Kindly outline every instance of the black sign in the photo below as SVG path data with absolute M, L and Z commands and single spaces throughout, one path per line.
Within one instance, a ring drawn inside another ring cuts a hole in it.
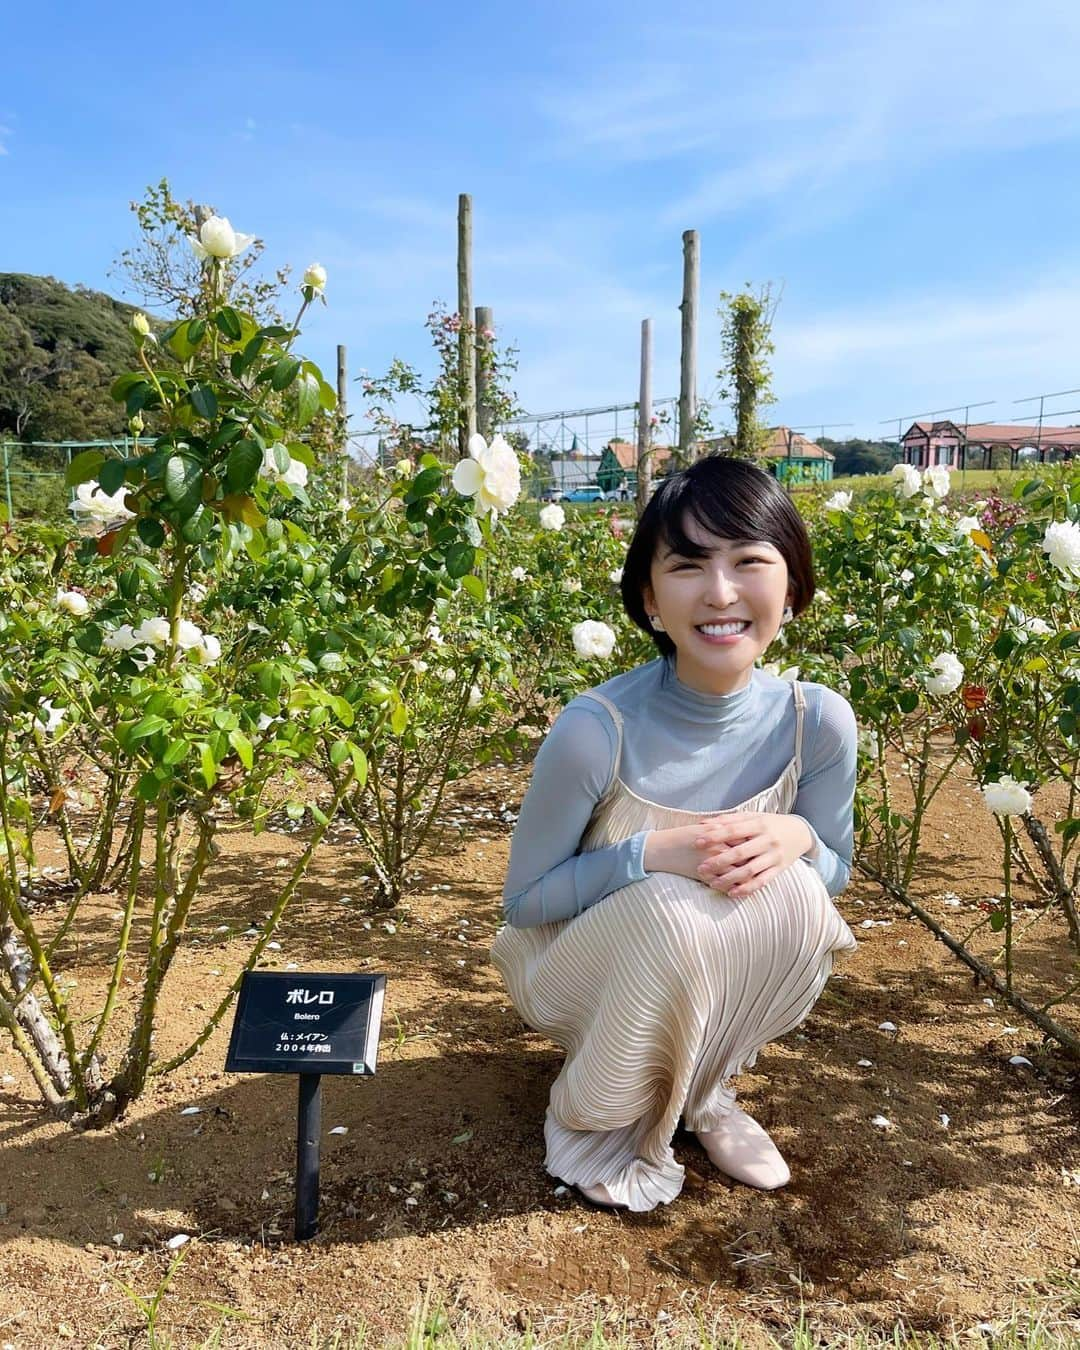
M 243 976 L 225 1068 L 230 1072 L 276 1072 L 310 1074 L 372 1075 L 375 1071 L 386 976 L 275 972 L 248 972 Z

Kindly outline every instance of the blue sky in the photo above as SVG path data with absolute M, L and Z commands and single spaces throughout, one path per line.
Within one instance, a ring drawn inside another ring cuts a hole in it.
M 336 342 L 347 343 L 351 369 L 383 370 L 395 354 L 420 365 L 429 359 L 422 323 L 433 299 L 454 303 L 456 194 L 474 196 L 476 302 L 493 305 L 500 336 L 519 346 L 518 396 L 530 412 L 634 400 L 640 319 L 654 319 L 655 394 L 677 393 L 682 230 L 697 227 L 702 243 L 701 394 L 712 392 L 720 353 L 717 296 L 748 281 L 783 287 L 775 325 L 775 420 L 796 426 L 851 422 L 832 434 L 883 435 L 883 419 L 994 399 L 986 418 L 1015 421 L 1027 412 L 1012 399 L 1078 386 L 1080 7 L 1072 0 L 765 3 L 603 2 L 290 4 L 192 0 L 182 7 L 45 1 L 0 13 L 0 269 L 42 273 L 117 292 L 109 265 L 135 234 L 127 203 L 164 175 L 179 195 L 213 203 L 237 228 L 265 239 L 269 264 L 322 262 L 329 272 L 328 300 L 306 330 L 304 347 L 330 371 Z M 1080 394 L 1048 403 L 1048 412 L 1080 408 Z

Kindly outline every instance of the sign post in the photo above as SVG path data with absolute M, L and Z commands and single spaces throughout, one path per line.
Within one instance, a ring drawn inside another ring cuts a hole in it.
M 298 1103 L 294 1234 L 297 1240 L 308 1240 L 318 1232 L 321 1113 L 321 1078 L 324 1073 L 368 1077 L 375 1072 L 386 976 L 380 975 L 355 975 L 271 972 L 247 972 L 242 979 L 225 1068 L 229 1072 L 281 1072 L 298 1074 Z

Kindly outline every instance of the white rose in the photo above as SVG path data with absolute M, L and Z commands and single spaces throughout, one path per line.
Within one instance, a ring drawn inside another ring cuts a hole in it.
M 546 530 L 557 531 L 561 530 L 565 523 L 565 512 L 559 504 L 549 504 L 541 509 L 539 513 L 539 523 L 541 528 Z
M 312 263 L 306 269 L 303 275 L 303 285 L 311 287 L 316 294 L 322 294 L 327 281 L 327 273 L 325 268 L 317 263 Z
M 415 672 L 420 675 L 425 674 L 428 670 L 428 662 L 418 658 L 410 661 L 410 665 Z
M 968 515 L 961 517 L 955 522 L 954 529 L 957 536 L 963 538 L 970 538 L 972 531 L 982 529 L 981 523 L 977 517 Z
M 1027 790 L 1027 786 L 1008 775 L 1004 775 L 1000 780 L 983 785 L 981 789 L 985 805 L 992 812 L 999 815 L 1023 815 L 1031 810 L 1033 797 Z
M 429 642 L 436 646 L 440 646 L 444 645 L 444 639 L 442 638 L 441 631 L 437 623 L 432 622 L 426 630 L 426 636 Z
M 443 683 L 448 685 L 453 683 L 457 676 L 456 670 L 451 667 L 447 667 L 438 670 L 438 679 Z
M 253 243 L 256 236 L 243 234 L 234 231 L 228 219 L 223 217 L 211 216 L 201 225 L 198 238 L 188 237 L 193 250 L 199 258 L 205 260 L 209 258 L 228 259 L 237 256 Z
M 582 588 L 582 582 L 577 578 L 566 578 L 562 581 L 561 586 L 563 591 L 570 594 L 575 594 L 581 592 Z
M 404 458 L 396 462 L 395 469 L 397 476 L 406 478 L 411 476 L 414 467 L 412 459 Z
M 130 624 L 125 624 L 113 629 L 109 630 L 103 635 L 102 645 L 106 650 L 125 652 L 129 651 L 138 644 L 133 628 Z
M 904 568 L 899 575 L 899 580 L 904 583 L 908 583 L 914 579 L 914 575 L 913 570 Z
M 526 580 L 528 576 L 525 568 L 520 566 L 515 566 L 510 573 L 511 579 L 518 582 Z
M 904 498 L 912 498 L 920 492 L 922 484 L 919 470 L 914 465 L 898 463 L 891 469 L 891 476 L 895 481 L 895 491 Z
M 187 620 L 181 619 L 178 624 L 176 643 L 177 647 L 182 650 L 187 650 L 201 646 L 203 642 L 203 632 L 198 626 Z
M 964 669 L 957 657 L 952 652 L 946 652 L 939 655 L 931 662 L 930 667 L 935 673 L 924 680 L 928 693 L 937 696 L 953 693 L 964 680 Z
M 168 618 L 163 616 L 158 616 L 143 621 L 135 631 L 133 635 L 137 643 L 148 643 L 155 647 L 163 646 L 169 641 L 170 633 L 170 622 Z
M 584 659 L 600 658 L 607 659 L 611 655 L 615 645 L 615 633 L 609 625 L 600 621 L 586 620 L 574 625 L 571 631 L 572 640 L 577 655 Z
M 1035 616 L 1028 616 L 1021 612 L 1018 625 L 1025 634 L 1043 637 L 1052 635 L 1053 629 L 1042 618 Z
M 835 492 L 825 501 L 824 506 L 826 510 L 844 511 L 848 511 L 851 505 L 853 493 L 850 491 L 839 490 Z
M 130 653 L 130 657 L 140 671 L 144 669 L 148 666 L 156 663 L 156 653 L 153 647 L 148 645 L 140 649 L 132 649 Z
M 949 493 L 951 482 L 949 469 L 943 465 L 937 465 L 926 469 L 922 477 L 922 489 L 927 496 L 940 500 L 945 498 Z
M 1046 529 L 1040 549 L 1048 554 L 1050 562 L 1061 571 L 1074 578 L 1080 578 L 1080 523 L 1072 521 L 1052 522 Z
M 520 467 L 516 453 L 501 435 L 496 435 L 489 444 L 478 434 L 469 438 L 469 456 L 458 462 L 453 471 L 452 480 L 454 488 L 462 495 L 474 498 L 476 514 L 490 513 L 493 517 L 510 509 L 518 499 L 521 490 Z
M 125 489 L 121 488 L 112 494 L 105 494 L 95 479 L 78 485 L 76 489 L 76 500 L 68 506 L 74 512 L 83 511 L 96 521 L 104 524 L 131 518 L 135 515 L 124 504 Z
M 85 616 L 89 611 L 89 604 L 85 596 L 76 591 L 67 591 L 58 588 L 56 594 L 56 604 L 58 608 L 67 612 L 76 617 Z
M 609 573 L 609 580 L 616 585 L 620 585 L 623 577 L 623 568 L 619 567 Z
M 205 665 L 210 665 L 215 663 L 220 659 L 222 650 L 220 641 L 216 636 L 209 634 L 203 634 L 201 642 L 194 647 L 195 654 L 200 664 Z
M 815 602 L 826 604 L 831 602 L 831 597 L 829 593 L 822 589 L 818 589 L 815 593 L 814 598 Z
M 858 752 L 868 759 L 875 762 L 879 759 L 878 743 L 876 733 L 869 728 L 859 727 L 857 737 L 857 744 Z
M 845 612 L 842 617 L 845 627 L 849 629 L 856 627 L 859 622 L 858 616 L 856 614 L 849 612 Z
M 151 336 L 151 330 L 148 317 L 143 312 L 136 312 L 132 315 L 131 322 L 131 327 L 135 334 L 140 337 L 145 338 Z
M 899 604 L 900 596 L 893 594 L 886 597 L 883 601 L 883 609 L 890 610 Z
M 474 684 L 470 688 L 468 703 L 469 708 L 476 708 L 482 701 L 482 693 L 478 685 Z

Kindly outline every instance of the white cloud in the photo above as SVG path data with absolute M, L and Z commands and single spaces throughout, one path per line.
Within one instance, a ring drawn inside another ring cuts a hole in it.
M 0 124 L 0 156 L 11 154 L 5 141 L 15 134 L 11 128 L 5 125 Z

